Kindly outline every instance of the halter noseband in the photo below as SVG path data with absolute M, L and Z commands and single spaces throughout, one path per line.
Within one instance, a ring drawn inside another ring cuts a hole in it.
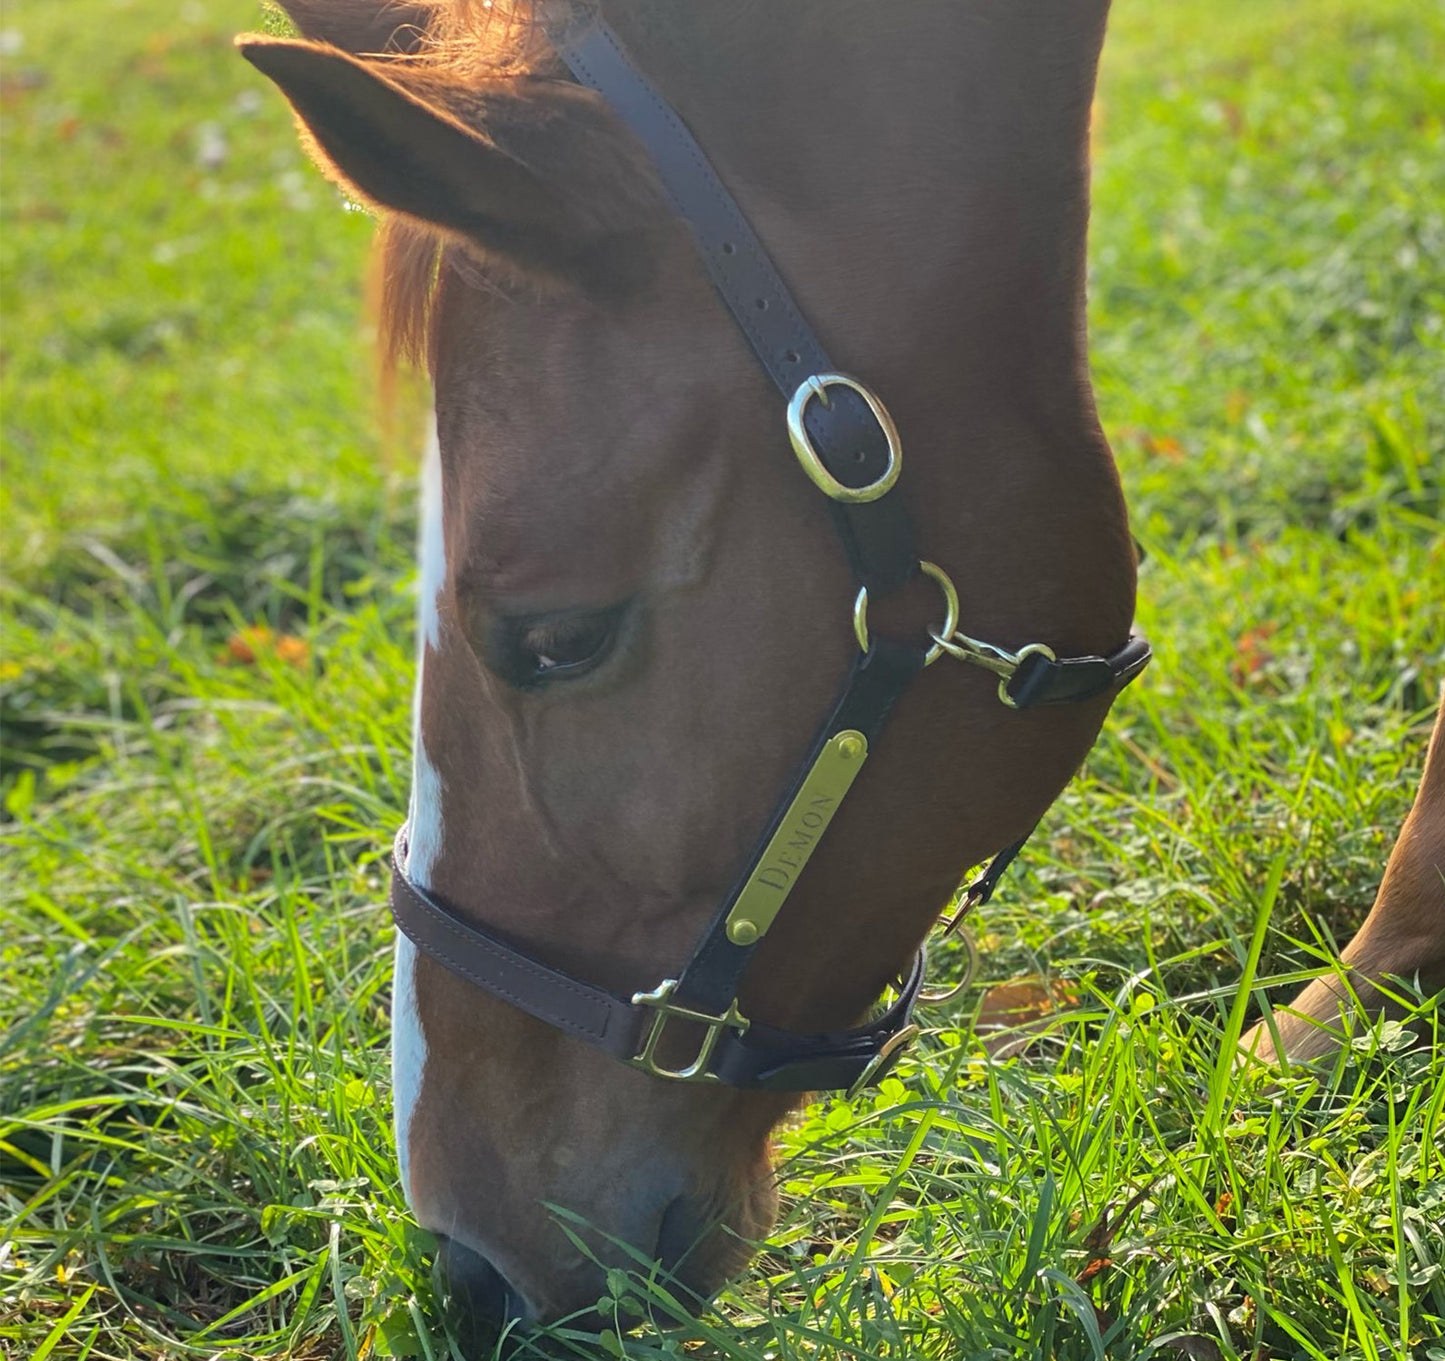
M 902 444 L 884 405 L 862 383 L 835 370 L 739 207 L 678 115 L 634 64 L 614 33 L 598 18 L 550 34 L 575 79 L 599 92 L 650 152 L 673 207 L 689 223 L 704 267 L 762 365 L 786 399 L 789 437 L 803 470 L 828 500 L 858 590 L 853 613 L 859 650 L 836 702 L 774 810 L 742 876 L 724 899 L 680 976 L 626 999 L 564 973 L 465 919 L 407 876 L 407 828 L 394 846 L 390 902 L 396 924 L 423 952 L 459 976 L 521 1010 L 658 1078 L 791 1092 L 858 1089 L 883 1077 L 918 1030 L 911 1018 L 925 979 L 925 956 L 921 948 L 890 1006 L 865 1026 L 819 1034 L 797 1034 L 746 1019 L 738 1009 L 738 986 L 757 946 L 773 923 L 876 741 L 895 702 L 920 671 L 945 653 L 998 675 L 1000 700 L 1012 709 L 1091 699 L 1130 682 L 1150 660 L 1149 644 L 1136 632 L 1108 656 L 1060 657 L 1040 642 L 1012 652 L 958 632 L 959 598 L 945 571 L 919 557 L 910 517 L 901 501 L 888 494 L 902 473 Z M 945 618 L 926 646 L 912 646 L 868 633 L 869 598 L 886 597 L 922 573 L 938 584 Z M 965 894 L 965 909 L 986 901 L 1022 841 L 1000 853 Z M 688 1062 L 676 1064 L 670 1033 L 678 1023 L 691 1027 Z

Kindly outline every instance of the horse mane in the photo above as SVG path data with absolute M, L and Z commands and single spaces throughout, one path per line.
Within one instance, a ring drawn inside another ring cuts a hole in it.
M 443 234 L 415 220 L 396 214 L 384 216 L 373 248 L 372 295 L 383 376 L 388 382 L 399 365 L 428 365 L 432 356 L 434 303 L 440 278 L 441 258 L 447 242 Z

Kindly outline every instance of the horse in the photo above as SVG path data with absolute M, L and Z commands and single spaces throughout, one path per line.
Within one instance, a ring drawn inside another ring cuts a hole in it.
M 378 215 L 382 344 L 430 372 L 435 414 L 423 468 L 413 793 L 397 861 L 393 1044 L 395 1119 L 401 1181 L 419 1224 L 435 1233 L 444 1286 L 479 1329 L 571 1319 L 589 1327 L 608 1267 L 653 1257 L 687 1299 L 704 1301 L 741 1268 L 775 1216 L 768 1138 L 800 1093 L 760 1079 L 757 1036 L 792 1037 L 829 1072 L 875 1081 L 908 1037 L 906 1005 L 881 1029 L 856 1024 L 916 955 L 968 869 L 1019 845 L 1085 758 L 1120 687 L 1148 657 L 1131 638 L 1137 563 L 1118 477 L 1091 391 L 1084 325 L 1089 119 L 1108 0 L 1013 0 L 1008 4 L 619 0 L 529 7 L 462 0 L 282 0 L 300 38 L 243 37 L 241 52 L 283 91 L 320 169 Z M 1430 882 L 1413 883 L 1378 905 L 1359 964 L 1372 978 L 1442 968 L 1445 921 Z M 847 374 L 803 372 L 787 413 L 768 377 L 807 356 L 787 341 L 762 365 L 760 340 L 792 301 Z M 887 656 L 910 658 L 881 728 L 818 727 Z M 600 31 L 638 78 L 622 92 L 673 139 L 658 150 L 587 75 Z M 1060 703 L 1018 704 L 1010 686 L 1075 660 L 1109 676 Z M 1438 864 L 1445 761 L 1437 735 L 1418 821 L 1422 863 Z M 839 411 L 865 432 L 860 482 L 814 446 Z M 905 521 L 923 556 L 882 584 L 867 563 L 872 535 L 894 544 Z M 726 231 L 690 218 L 663 160 L 688 184 L 720 183 Z M 700 955 L 730 960 L 722 1002 L 679 1000 Z M 577 1016 L 589 1006 L 640 1027 L 613 1053 Z M 1306 998 L 1300 1025 L 1319 1035 L 1341 1002 L 1330 990 Z M 766 282 L 753 304 L 728 293 L 737 255 Z M 771 873 L 787 901 L 761 907 Z M 549 1205 L 591 1230 L 566 1232 Z
M 1301 1063 L 1326 1056 L 1338 1046 L 1343 1026 L 1358 1016 L 1372 1017 L 1398 1010 L 1402 996 L 1391 979 L 1415 983 L 1429 995 L 1445 990 L 1445 685 L 1438 706 L 1416 795 L 1391 852 L 1373 904 L 1356 934 L 1341 952 L 1339 971 L 1327 971 L 1312 981 L 1287 1007 L 1279 1008 L 1243 1037 L 1240 1050 L 1246 1060 L 1272 1067 L 1282 1061 Z

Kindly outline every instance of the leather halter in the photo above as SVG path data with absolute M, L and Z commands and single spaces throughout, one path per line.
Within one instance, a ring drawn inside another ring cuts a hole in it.
M 1109 655 L 1060 658 L 1040 643 L 1012 652 L 958 633 L 958 598 L 945 572 L 920 559 L 910 518 L 901 500 L 888 494 L 902 470 L 899 437 L 882 403 L 858 381 L 836 371 L 739 207 L 678 115 L 634 64 L 614 32 L 598 18 L 548 30 L 558 53 L 579 82 L 598 91 L 650 153 L 674 209 L 690 225 L 702 263 L 763 367 L 788 402 L 789 436 L 804 470 L 826 496 L 858 589 L 853 618 L 860 647 L 836 701 L 776 806 L 740 878 L 723 900 L 680 976 L 627 999 L 566 974 L 471 922 L 407 876 L 407 828 L 399 832 L 393 856 L 391 908 L 398 927 L 426 954 L 465 980 L 548 1024 L 656 1077 L 792 1092 L 859 1088 L 884 1077 L 917 1030 L 911 1019 L 924 982 L 926 957 L 920 948 L 892 1004 L 864 1026 L 820 1034 L 798 1034 L 750 1021 L 738 1011 L 737 990 L 748 965 L 909 682 L 943 653 L 998 674 L 1000 700 L 1013 709 L 1090 699 L 1127 684 L 1148 664 L 1150 647 L 1137 632 Z M 926 644 L 916 646 L 868 635 L 868 599 L 887 596 L 922 573 L 935 581 L 944 596 L 946 621 Z M 1004 849 L 965 894 L 968 908 L 985 901 L 1023 842 Z M 672 1057 L 681 1042 L 690 1056 L 685 1064 Z M 672 1036 L 675 1024 L 691 1039 Z

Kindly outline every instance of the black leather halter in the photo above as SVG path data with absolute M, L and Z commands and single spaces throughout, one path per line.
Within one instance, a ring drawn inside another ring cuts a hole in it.
M 898 432 L 880 401 L 861 383 L 836 371 L 748 222 L 679 116 L 638 69 L 606 23 L 590 19 L 549 33 L 576 80 L 600 92 L 650 153 L 675 210 L 691 227 L 702 263 L 763 366 L 788 403 L 789 436 L 803 469 L 828 499 L 858 590 L 853 617 L 860 648 L 832 709 L 770 817 L 744 872 L 724 899 L 680 976 L 626 999 L 564 973 L 470 922 L 407 876 L 407 828 L 397 835 L 390 902 L 397 925 L 423 951 L 455 974 L 548 1024 L 657 1077 L 783 1091 L 857 1089 L 884 1076 L 917 1030 L 911 1017 L 925 978 L 925 955 L 920 949 L 893 1002 L 875 1020 L 853 1029 L 806 1036 L 747 1020 L 738 1009 L 737 992 L 746 968 L 879 736 L 897 699 L 922 668 L 946 653 L 999 675 L 999 699 L 1013 709 L 1089 699 L 1129 683 L 1150 660 L 1148 644 L 1135 633 L 1110 655 L 1060 658 L 1040 643 L 1013 653 L 958 632 L 958 598 L 945 572 L 920 558 L 904 503 L 888 494 L 902 470 Z M 927 644 L 915 646 L 868 635 L 867 602 L 898 590 L 921 573 L 938 583 L 946 619 Z M 969 906 L 985 901 L 1022 842 L 1003 851 L 965 894 Z M 687 1062 L 676 1062 L 678 1045 L 686 1046 Z

